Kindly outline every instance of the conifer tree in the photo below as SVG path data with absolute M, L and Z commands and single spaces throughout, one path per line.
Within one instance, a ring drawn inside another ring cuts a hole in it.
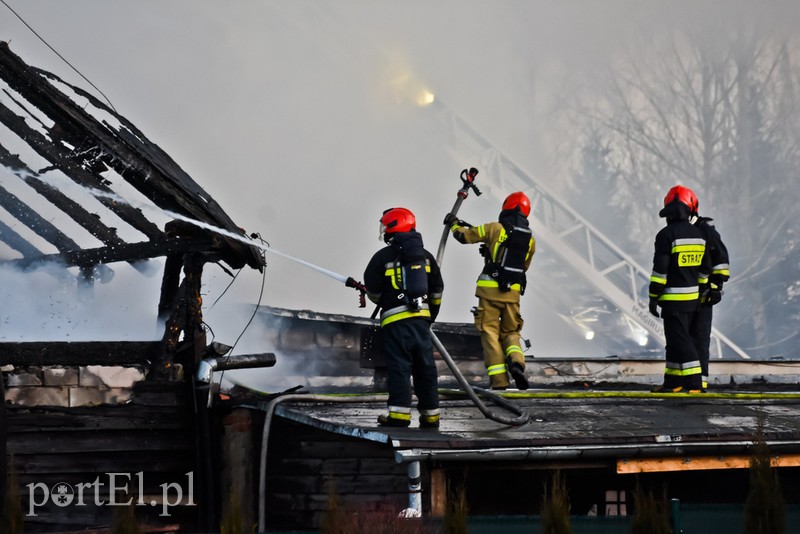
M 750 470 L 749 474 L 750 482 L 748 494 L 745 502 L 744 517 L 744 534 L 782 534 L 786 533 L 785 501 L 782 494 L 776 468 L 772 467 L 771 458 L 764 434 L 764 419 L 763 415 L 759 418 L 757 432 L 754 442 L 753 455 L 750 460 Z

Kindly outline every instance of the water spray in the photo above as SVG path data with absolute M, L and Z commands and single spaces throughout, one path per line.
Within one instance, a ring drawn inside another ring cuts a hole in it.
M 363 284 L 357 281 L 352 277 L 347 277 L 322 267 L 301 259 L 282 252 L 272 247 L 267 243 L 260 244 L 249 238 L 209 224 L 189 218 L 179 214 L 165 210 L 159 208 L 159 211 L 168 216 L 231 238 L 257 248 L 263 251 L 272 253 L 309 268 L 326 276 L 345 284 L 345 286 L 353 288 L 360 292 L 359 301 L 359 307 L 366 307 L 365 294 L 366 290 Z
M 272 253 L 309 268 L 359 291 L 359 307 L 366 307 L 365 297 L 366 289 L 364 285 L 352 277 L 348 277 L 282 252 L 272 247 L 265 240 L 260 243 L 256 242 L 250 237 L 232 232 L 201 221 L 196 220 L 151 204 L 139 203 L 135 204 L 124 198 L 114 193 L 110 193 L 89 187 L 84 187 L 92 196 L 108 198 L 117 202 L 123 203 L 135 208 L 146 209 L 187 223 L 230 238 L 236 240 L 265 252 Z M 40 176 L 36 178 L 46 182 L 53 182 L 50 180 L 45 180 Z M 253 239 L 259 234 L 252 234 Z
M 345 284 L 345 286 L 353 288 L 360 292 L 360 298 L 359 307 L 366 307 L 365 294 L 366 290 L 363 284 L 357 281 L 352 277 L 347 277 L 301 259 L 292 256 L 277 250 L 268 245 L 264 245 L 252 244 L 262 250 L 275 254 L 305 266 L 322 274 Z M 192 221 L 184 218 L 185 221 L 193 224 L 197 221 Z M 207 228 L 214 231 L 213 228 Z M 251 243 L 249 240 L 245 242 Z

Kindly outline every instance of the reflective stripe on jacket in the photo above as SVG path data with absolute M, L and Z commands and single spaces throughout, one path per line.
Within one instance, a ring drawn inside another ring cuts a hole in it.
M 422 300 L 416 308 L 407 304 L 403 297 L 402 290 L 398 281 L 399 271 L 397 267 L 397 252 L 390 246 L 386 246 L 375 253 L 364 272 L 364 283 L 367 295 L 371 301 L 379 306 L 382 311 L 380 317 L 381 327 L 400 320 L 419 317 L 431 321 L 435 320 L 440 308 L 444 285 L 440 271 L 435 259 L 429 251 L 425 250 L 426 266 L 426 272 L 428 276 L 428 296 Z
M 729 256 L 728 251 L 719 234 L 715 227 L 711 222 L 713 219 L 705 217 L 699 217 L 694 224 L 703 234 L 706 241 L 706 250 L 710 257 L 711 267 L 711 273 L 709 280 L 712 288 L 718 289 L 721 288 L 723 283 L 728 281 L 730 277 L 729 264 Z
M 669 220 L 667 224 L 656 236 L 652 273 L 650 277 L 649 292 L 650 298 L 657 298 L 662 307 L 667 307 L 679 310 L 693 310 L 697 305 L 701 292 L 707 284 L 710 271 L 710 260 L 706 253 L 706 242 L 701 232 L 685 219 Z

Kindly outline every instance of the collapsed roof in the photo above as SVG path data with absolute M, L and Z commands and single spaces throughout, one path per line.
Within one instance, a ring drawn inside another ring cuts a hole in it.
M 78 267 L 84 279 L 108 281 L 113 273 L 108 263 L 128 262 L 141 271 L 143 260 L 183 252 L 200 252 L 206 254 L 210 261 L 223 261 L 234 270 L 247 266 L 261 270 L 264 266 L 264 259 L 258 248 L 247 243 L 248 237 L 206 192 L 162 150 L 119 113 L 89 93 L 64 81 L 54 74 L 28 65 L 11 51 L 7 42 L 0 42 L 0 216 L 0 242 L 8 248 L 0 251 L 0 263 L 32 268 L 46 261 L 57 261 L 68 267 Z M 166 230 L 155 222 L 175 220 L 200 228 L 221 229 L 225 232 L 193 232 L 190 239 L 181 231 Z M 142 208 L 155 214 L 148 218 Z

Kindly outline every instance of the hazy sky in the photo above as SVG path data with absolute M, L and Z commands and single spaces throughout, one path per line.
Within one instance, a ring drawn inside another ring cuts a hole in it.
M 54 48 L 106 94 L 113 106 L 177 161 L 248 232 L 259 232 L 275 249 L 361 280 L 365 264 L 381 244 L 377 239 L 378 219 L 383 209 L 401 204 L 415 212 L 427 247 L 435 253 L 442 228 L 441 219 L 454 203 L 461 168 L 479 166 L 478 161 L 453 159 L 427 125 L 426 109 L 415 107 L 413 95 L 426 88 L 531 173 L 546 176 L 555 170 L 547 124 L 564 76 L 597 63 L 615 50 L 629 29 L 689 20 L 702 11 L 738 9 L 747 2 L 535 1 L 416 0 L 252 1 L 171 0 L 167 2 L 106 0 L 4 0 Z M 328 278 L 270 254 L 263 303 L 281 307 L 368 316 L 372 309 L 358 310 L 355 292 Z M 474 280 L 481 266 L 477 251 L 450 240 L 444 262 L 445 296 L 441 319 L 456 322 L 470 322 Z M 561 357 L 593 349 L 566 338 L 574 333 L 560 325 L 532 292 L 524 297 L 525 336 L 533 338 L 534 352 Z M 0 35 L 27 63 L 49 70 L 86 89 L 91 88 L 1 4 Z M 501 199 L 486 195 L 466 200 L 459 215 L 475 224 L 496 218 Z M 244 271 L 226 297 L 226 302 L 257 301 L 262 275 Z M 211 265 L 206 269 L 207 303 L 219 296 L 229 278 Z M 535 259 L 530 281 L 535 284 Z

